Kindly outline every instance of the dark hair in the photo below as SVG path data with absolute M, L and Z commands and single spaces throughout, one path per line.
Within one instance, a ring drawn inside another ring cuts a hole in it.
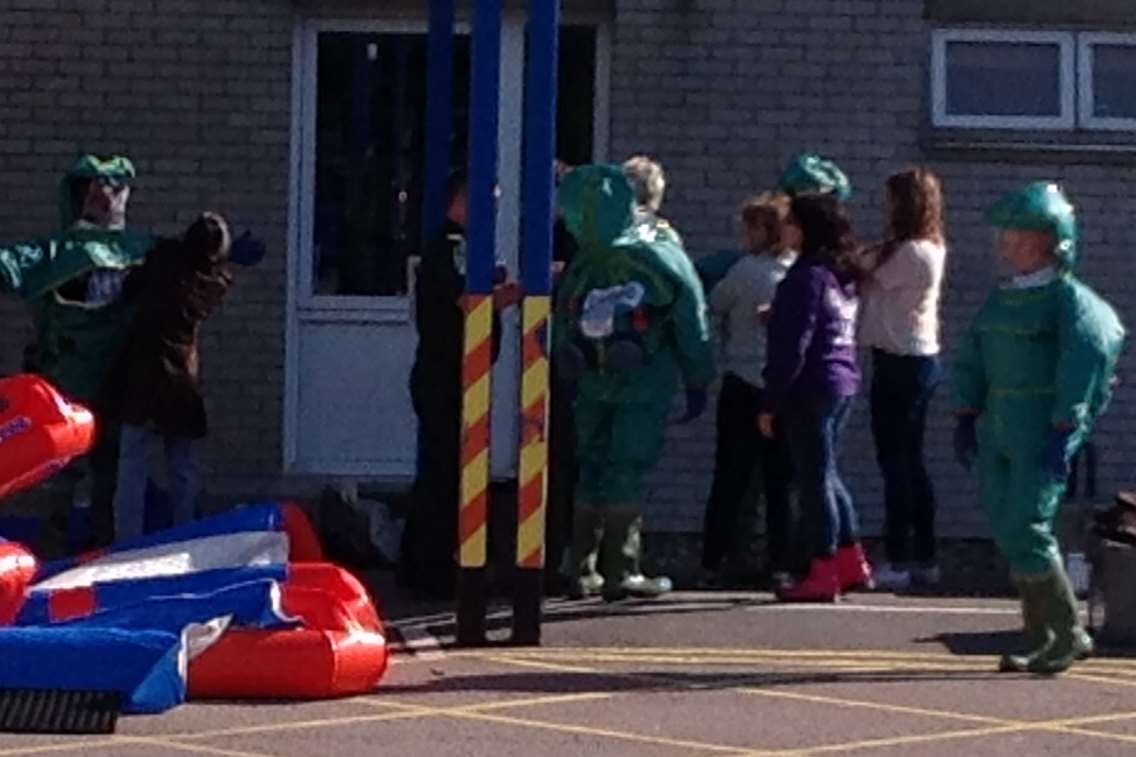
M 196 259 L 215 259 L 227 257 L 229 251 L 231 240 L 228 224 L 222 216 L 216 213 L 207 212 L 201 214 L 187 229 L 184 236 L 184 242 L 190 253 Z
M 914 239 L 930 239 L 941 243 L 944 237 L 943 226 L 943 200 L 940 180 L 931 170 L 921 167 L 916 167 L 892 175 L 886 182 L 886 188 L 891 204 L 891 233 L 895 242 L 902 242 Z
M 793 197 L 790 213 L 802 231 L 802 244 L 801 255 L 803 259 L 822 263 L 830 267 L 840 278 L 858 281 L 864 278 L 867 272 L 860 261 L 859 246 L 844 204 L 836 196 L 811 194 Z

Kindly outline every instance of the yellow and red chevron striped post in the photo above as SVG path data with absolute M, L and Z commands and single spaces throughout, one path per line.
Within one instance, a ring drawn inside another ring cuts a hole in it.
M 485 587 L 484 570 L 487 562 L 490 432 L 490 406 L 492 361 L 493 295 L 468 295 L 466 299 L 465 342 L 462 375 L 463 391 L 460 472 L 460 495 L 458 525 L 458 548 L 460 569 L 458 619 L 458 642 L 464 645 L 475 645 L 485 642 Z
M 517 571 L 515 585 L 513 624 L 513 643 L 534 645 L 540 643 L 541 607 L 545 559 L 548 462 L 549 362 L 545 345 L 549 332 L 550 296 L 530 296 L 524 300 L 522 330 L 521 434 L 520 438 L 516 556 Z
M 512 641 L 516 644 L 534 645 L 540 643 L 545 553 L 545 518 L 548 473 L 549 343 L 550 330 L 551 277 L 555 140 L 560 0 L 530 0 L 526 70 L 524 251 L 521 270 L 523 286 L 521 420 L 516 563 Z
M 530 296 L 524 301 L 522 346 L 523 360 L 521 395 L 522 423 L 520 445 L 517 548 L 517 567 L 523 570 L 539 570 L 544 567 L 545 553 L 545 514 L 548 473 L 548 443 L 547 432 L 549 397 L 549 362 L 544 345 L 550 314 L 550 296 Z

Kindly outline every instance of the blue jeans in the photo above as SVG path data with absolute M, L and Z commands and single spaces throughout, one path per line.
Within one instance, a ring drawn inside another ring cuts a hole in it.
M 852 498 L 839 473 L 838 456 L 841 435 L 852 405 L 853 397 L 829 397 L 825 398 L 801 398 L 790 404 L 782 415 L 797 478 L 801 509 L 806 528 L 811 532 L 814 557 L 828 557 L 834 555 L 838 547 L 854 543 L 859 537 L 859 525 Z
M 197 501 L 202 488 L 200 463 L 198 459 L 195 440 L 187 438 L 163 436 L 138 426 L 123 425 L 121 435 L 117 485 L 114 501 L 115 538 L 118 542 L 139 537 L 144 534 L 146 488 L 151 475 L 151 463 L 155 450 L 161 450 L 164 456 L 174 525 L 181 525 L 194 520 Z
M 911 562 L 928 563 L 935 559 L 935 501 L 933 487 L 924 461 L 924 434 L 929 404 L 943 374 L 938 356 L 900 356 L 874 349 L 871 397 L 872 427 L 878 461 L 883 478 L 886 515 L 885 542 L 888 561 L 896 566 Z

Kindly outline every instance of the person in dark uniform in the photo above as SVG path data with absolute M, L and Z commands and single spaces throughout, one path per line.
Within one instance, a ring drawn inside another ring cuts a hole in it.
M 573 572 L 570 565 L 564 565 L 564 557 L 571 539 L 577 468 L 575 449 L 576 443 L 573 404 L 574 388 L 561 379 L 553 366 L 550 377 L 549 446 L 546 546 L 545 591 L 548 596 L 564 595 L 570 589 L 569 578 Z M 556 279 L 571 262 L 577 248 L 576 242 L 566 227 L 562 218 L 558 218 L 554 226 L 553 245 L 553 268 Z
M 417 273 L 415 288 L 415 318 L 419 339 L 410 379 L 411 402 L 419 422 L 418 444 L 419 464 L 401 550 L 399 570 L 399 581 L 422 597 L 443 599 L 453 597 L 456 577 L 457 516 L 460 484 L 461 383 L 464 336 L 463 302 L 466 294 L 466 265 L 467 183 L 465 175 L 458 172 L 449 178 L 447 218 L 441 229 L 427 242 Z M 506 282 L 502 265 L 496 273 L 493 357 L 497 358 L 500 324 L 495 312 L 515 304 L 520 290 L 516 283 Z

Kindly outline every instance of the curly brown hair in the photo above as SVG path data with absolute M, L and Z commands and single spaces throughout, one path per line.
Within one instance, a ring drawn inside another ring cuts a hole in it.
M 887 179 L 886 188 L 891 204 L 890 222 L 892 242 L 897 243 L 915 239 L 927 239 L 942 243 L 944 239 L 944 206 L 941 181 L 933 171 L 924 167 L 914 167 L 895 174 Z
M 740 213 L 740 221 L 746 229 L 760 229 L 763 233 L 766 246 L 772 248 L 781 242 L 781 227 L 790 214 L 790 199 L 788 195 L 777 192 L 765 192 L 748 198 L 743 204 Z

